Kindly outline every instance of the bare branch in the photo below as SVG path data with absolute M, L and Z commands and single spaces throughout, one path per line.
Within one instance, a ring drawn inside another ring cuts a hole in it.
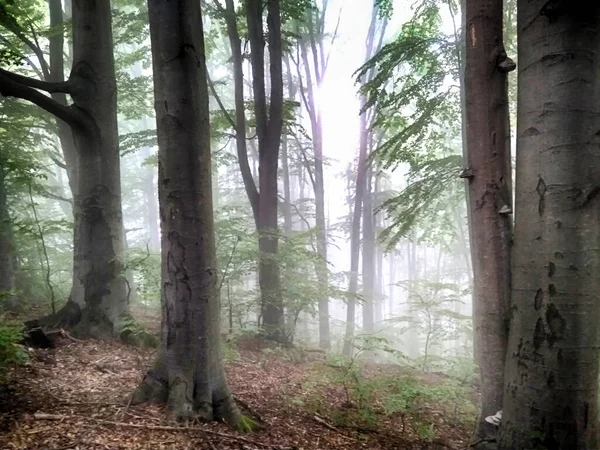
M 225 107 L 219 96 L 217 92 L 210 76 L 207 70 L 207 78 L 208 84 L 212 94 L 224 115 L 227 120 L 230 124 L 237 134 L 237 129 L 236 124 L 231 116 Z

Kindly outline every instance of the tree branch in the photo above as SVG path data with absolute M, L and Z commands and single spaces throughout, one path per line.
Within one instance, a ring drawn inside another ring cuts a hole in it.
M 6 75 L 4 69 L 0 73 L 0 95 L 7 97 L 14 97 L 29 101 L 72 126 L 84 126 L 84 119 L 70 107 L 62 105 L 46 95 L 27 85 L 20 83 L 11 77 Z
M 230 124 L 235 132 L 237 133 L 237 129 L 236 124 L 231 116 L 225 107 L 219 96 L 217 92 L 210 76 L 207 70 L 207 78 L 208 84 L 212 94 L 224 115 L 226 119 Z
M 51 93 L 70 93 L 71 84 L 69 81 L 57 82 L 49 82 L 36 79 L 14 73 L 4 69 L 0 68 L 0 74 L 13 80 L 14 81 L 29 87 L 42 90 Z

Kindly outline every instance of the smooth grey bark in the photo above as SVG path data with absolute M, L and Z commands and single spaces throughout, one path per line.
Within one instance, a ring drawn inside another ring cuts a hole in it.
M 469 224 L 473 273 L 473 313 L 475 358 L 481 373 L 481 409 L 473 440 L 480 440 L 496 430 L 483 419 L 502 408 L 504 364 L 508 334 L 508 307 L 510 300 L 511 279 L 510 264 L 512 232 L 512 186 L 510 136 L 508 109 L 508 72 L 515 69 L 515 65 L 506 55 L 503 44 L 503 0 L 466 0 L 465 96 L 466 106 L 466 168 L 462 176 L 468 180 Z
M 200 2 L 193 0 L 148 0 L 152 49 L 159 156 L 159 196 L 162 238 L 162 304 L 163 310 L 161 346 L 153 367 L 146 375 L 131 399 L 134 404 L 152 400 L 165 403 L 173 416 L 179 419 L 188 419 L 198 416 L 210 420 L 225 420 L 236 427 L 242 420 L 228 386 L 223 368 L 220 347 L 220 302 L 217 286 L 218 273 L 214 232 L 208 90 L 201 9 Z
M 511 309 L 511 323 L 506 363 L 503 417 L 498 444 L 498 449 L 537 448 L 569 450 L 599 448 L 598 435 L 599 308 L 600 232 L 600 156 L 598 130 L 600 79 L 600 3 L 533 0 L 518 3 L 518 87 L 516 201 L 513 260 L 513 287 Z
M 14 295 L 15 281 L 14 252 L 13 239 L 10 215 L 8 209 L 6 185 L 5 184 L 5 171 L 2 161 L 0 157 L 0 305 L 11 311 L 17 310 L 19 305 L 18 298 Z
M 37 80 L 0 70 L 0 93 L 6 96 L 22 98 L 34 103 L 70 125 L 77 154 L 77 181 L 76 186 L 74 239 L 79 246 L 74 253 L 76 273 L 82 288 L 85 305 L 82 309 L 73 299 L 59 312 L 61 321 L 74 326 L 73 332 L 79 336 L 114 337 L 120 333 L 122 321 L 128 316 L 125 279 L 123 272 L 123 225 L 121 207 L 120 166 L 116 106 L 116 85 L 112 35 L 110 2 L 106 0 L 89 1 L 77 0 L 72 4 L 73 24 L 73 65 L 69 79 L 64 82 L 50 82 Z M 52 94 L 61 93 L 72 95 L 73 104 L 69 106 L 36 90 L 40 89 Z M 56 322 L 56 317 L 49 316 L 40 322 Z

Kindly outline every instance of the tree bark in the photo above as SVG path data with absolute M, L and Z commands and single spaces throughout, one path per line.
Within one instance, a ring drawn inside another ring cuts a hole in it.
M 283 88 L 282 65 L 281 16 L 279 0 L 267 0 L 267 15 L 270 77 L 270 101 L 267 108 L 265 80 L 265 71 L 263 17 L 263 0 L 246 0 L 248 30 L 251 52 L 255 116 L 259 150 L 259 200 L 257 221 L 259 234 L 259 246 L 260 254 L 259 275 L 262 303 L 263 327 L 267 338 L 277 341 L 285 341 L 286 337 L 279 264 L 277 259 L 278 241 L 278 181 L 277 176 L 279 153 L 283 123 Z
M 80 0 L 73 2 L 73 67 L 68 82 L 50 82 L 32 79 L 0 70 L 0 94 L 31 101 L 70 125 L 77 154 L 77 185 L 76 189 L 74 239 L 79 246 L 74 253 L 76 273 L 82 288 L 85 305 L 82 310 L 72 299 L 63 309 L 61 317 L 74 327 L 73 332 L 79 336 L 112 337 L 119 334 L 122 322 L 128 314 L 125 279 L 123 275 L 123 225 L 121 209 L 120 172 L 116 106 L 116 87 L 111 22 L 110 2 L 106 0 L 91 2 Z M 35 89 L 44 90 L 52 94 L 69 93 L 73 100 L 73 105 L 67 106 L 61 101 L 47 96 Z M 51 316 L 41 321 L 55 319 Z
M 14 252 L 13 239 L 11 221 L 7 201 L 7 193 L 5 181 L 5 170 L 0 156 L 0 305 L 11 311 L 17 310 L 19 306 L 18 298 L 14 295 L 15 279 Z
M 503 0 L 466 0 L 467 27 L 465 85 L 466 107 L 467 167 L 469 214 L 469 223 L 471 234 L 471 251 L 474 274 L 474 301 L 473 308 L 476 362 L 479 366 L 481 375 L 481 410 L 475 433 L 478 441 L 494 429 L 483 420 L 486 416 L 494 414 L 502 408 L 502 388 L 508 329 L 507 310 L 510 297 L 510 256 L 512 200 L 510 147 L 510 135 L 508 123 L 508 71 L 514 69 L 514 63 L 506 58 L 503 45 Z
M 170 413 L 179 419 L 189 419 L 198 416 L 208 420 L 224 420 L 235 426 L 240 425 L 241 417 L 228 387 L 221 359 L 219 326 L 220 304 L 217 288 L 218 274 L 214 233 L 208 93 L 203 31 L 200 2 L 193 0 L 148 0 L 149 9 L 159 153 L 159 197 L 162 232 L 162 295 L 163 313 L 161 346 L 155 363 L 133 395 L 133 404 L 153 400 L 166 403 Z
M 600 79 L 600 4 L 596 2 L 534 1 L 518 2 L 518 88 L 516 202 L 511 323 L 506 364 L 503 416 L 498 445 L 499 450 L 522 448 L 542 448 L 568 450 L 598 448 L 598 338 L 600 254 L 597 247 L 600 240 L 599 192 L 600 154 L 598 150 L 598 130 Z

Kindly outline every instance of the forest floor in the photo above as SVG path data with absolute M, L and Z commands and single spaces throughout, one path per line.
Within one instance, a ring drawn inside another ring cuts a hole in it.
M 240 403 L 267 424 L 266 429 L 252 434 L 236 432 L 223 423 L 198 423 L 182 429 L 167 420 L 163 409 L 155 405 L 126 406 L 131 394 L 153 361 L 155 350 L 137 348 L 114 342 L 82 341 L 61 337 L 55 349 L 35 349 L 28 363 L 10 370 L 7 383 L 0 385 L 0 449 L 40 449 L 56 450 L 79 449 L 236 449 L 240 450 L 379 449 L 447 449 L 456 450 L 468 448 L 469 428 L 448 419 L 448 415 L 430 404 L 423 413 L 435 428 L 435 436 L 423 439 L 410 424 L 411 416 L 387 415 L 375 412 L 371 427 L 364 429 L 350 421 L 340 426 L 333 413 L 353 406 L 345 404 L 344 388 L 336 385 L 319 384 L 318 379 L 325 363 L 317 352 L 311 357 L 293 358 L 274 350 L 266 351 L 250 341 L 241 346 L 234 357 L 228 357 L 225 364 L 231 389 Z M 435 375 L 428 374 L 427 382 L 436 383 Z M 319 399 L 315 407 L 315 388 Z M 380 367 L 373 370 L 388 370 Z

